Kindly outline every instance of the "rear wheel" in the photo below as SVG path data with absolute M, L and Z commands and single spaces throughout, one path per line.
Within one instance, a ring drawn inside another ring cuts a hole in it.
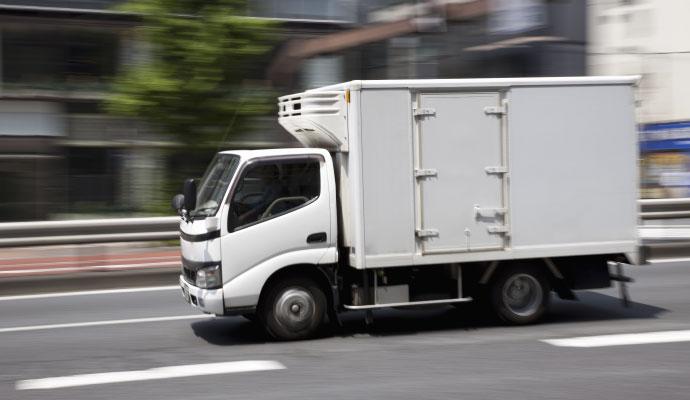
M 291 278 L 276 283 L 269 288 L 266 296 L 259 308 L 259 316 L 263 325 L 268 333 L 274 338 L 282 340 L 297 340 L 312 337 L 317 331 L 324 320 L 327 303 L 325 294 L 316 282 L 307 278 Z
M 529 324 L 537 321 L 545 313 L 550 297 L 550 287 L 547 279 L 539 269 L 527 266 L 517 266 L 508 268 L 500 273 L 492 283 L 491 292 L 491 303 L 498 317 L 505 322 L 518 325 Z

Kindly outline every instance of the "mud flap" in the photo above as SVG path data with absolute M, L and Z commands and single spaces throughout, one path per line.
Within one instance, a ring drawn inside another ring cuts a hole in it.
M 330 322 L 332 326 L 340 330 L 343 326 L 339 313 L 339 307 L 340 303 L 338 285 L 331 285 L 331 297 L 332 301 L 329 301 L 329 305 L 327 314 Z
M 619 293 L 623 307 L 630 307 L 629 293 L 628 292 L 627 284 L 635 281 L 632 278 L 624 275 L 623 270 L 623 263 L 619 262 L 609 262 L 609 266 L 615 267 L 615 272 L 609 274 L 612 281 L 617 281 L 619 284 Z
M 545 258 L 544 261 L 546 265 L 551 273 L 551 282 L 553 289 L 561 299 L 567 300 L 571 300 L 575 301 L 579 299 L 578 298 L 574 291 L 570 288 L 561 272 L 558 268 L 550 258 Z

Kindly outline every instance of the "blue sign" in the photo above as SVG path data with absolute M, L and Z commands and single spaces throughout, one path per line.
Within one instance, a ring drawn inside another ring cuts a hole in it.
M 646 124 L 641 126 L 640 133 L 640 148 L 642 152 L 646 152 L 672 150 L 690 150 L 690 121 L 684 121 L 682 122 L 662 123 Z

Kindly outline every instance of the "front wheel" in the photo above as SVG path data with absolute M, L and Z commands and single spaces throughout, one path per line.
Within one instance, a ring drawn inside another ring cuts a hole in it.
M 325 295 L 319 285 L 309 278 L 292 278 L 278 282 L 269 288 L 268 292 L 259 309 L 259 316 L 263 325 L 268 333 L 273 337 L 280 340 L 297 340 L 312 337 L 320 327 L 324 319 L 327 304 Z
M 491 302 L 495 312 L 501 320 L 508 323 L 518 325 L 528 324 L 536 322 L 545 312 L 550 298 L 550 288 L 548 280 L 539 269 L 526 266 L 513 266 L 500 273 L 492 283 L 491 292 Z

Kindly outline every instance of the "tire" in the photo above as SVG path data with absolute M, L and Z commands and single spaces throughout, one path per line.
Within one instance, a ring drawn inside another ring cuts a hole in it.
M 516 265 L 505 269 L 498 274 L 491 284 L 490 294 L 491 304 L 496 315 L 504 322 L 514 325 L 522 325 L 534 323 L 539 320 L 547 309 L 550 298 L 550 286 L 547 278 L 539 269 L 524 265 Z
M 324 321 L 327 304 L 326 296 L 318 284 L 309 278 L 290 278 L 285 280 L 277 282 L 270 287 L 258 310 L 258 315 L 262 324 L 269 335 L 278 340 L 298 340 L 310 338 L 316 333 Z

